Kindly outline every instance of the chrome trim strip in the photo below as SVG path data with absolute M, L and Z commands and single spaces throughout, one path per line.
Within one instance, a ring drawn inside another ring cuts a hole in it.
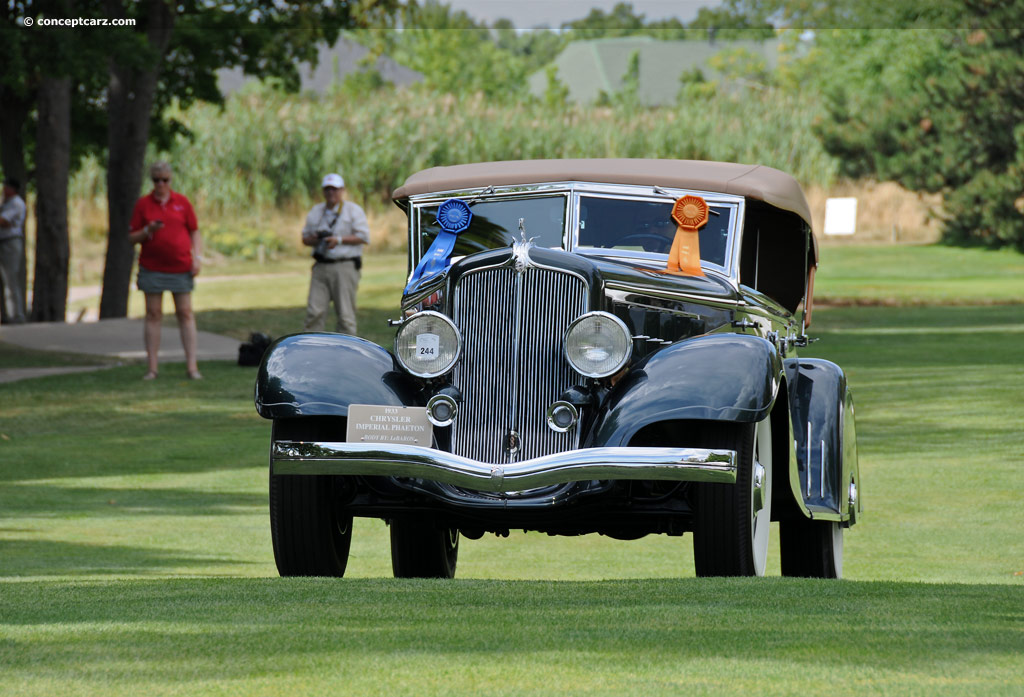
M 274 441 L 271 451 L 271 466 L 274 474 L 321 474 L 366 475 L 419 478 L 477 490 L 494 492 L 517 491 L 570 482 L 608 479 L 690 481 L 735 484 L 737 469 L 735 451 L 718 449 L 642 447 L 615 447 L 580 449 L 538 457 L 512 464 L 494 465 L 429 448 L 409 445 L 335 442 Z
M 513 318 L 513 340 L 511 360 L 511 365 L 507 367 L 512 380 L 503 384 L 512 388 L 507 391 L 511 399 L 507 428 L 509 443 L 506 453 L 510 460 L 514 458 L 520 448 L 516 440 L 518 436 L 517 430 L 520 419 L 519 389 L 515 388 L 521 384 L 520 372 L 521 372 L 520 357 L 523 340 L 523 300 L 525 292 L 524 285 L 524 272 L 519 271 L 516 266 L 516 256 L 514 253 L 512 260 L 513 276 L 514 311 Z M 496 387 L 496 382 L 490 384 Z M 507 366 L 498 366 L 501 369 Z
M 808 420 L 807 427 L 806 454 L 805 465 L 806 493 L 807 498 L 810 498 L 811 494 L 811 424 Z
M 820 475 L 819 490 L 820 498 L 824 500 L 825 496 L 825 463 L 826 465 L 825 451 L 826 445 L 824 440 L 819 441 L 821 445 L 820 462 Z
M 624 294 L 638 294 L 671 300 L 696 302 L 703 306 L 710 306 L 727 309 L 733 309 L 747 305 L 742 300 L 712 299 L 706 296 L 680 292 L 673 292 L 658 288 L 649 288 L 641 286 L 636 286 L 616 281 L 608 281 L 605 286 L 606 296 L 610 296 L 614 301 L 632 304 L 624 299 Z M 654 308 L 664 310 L 667 308 Z

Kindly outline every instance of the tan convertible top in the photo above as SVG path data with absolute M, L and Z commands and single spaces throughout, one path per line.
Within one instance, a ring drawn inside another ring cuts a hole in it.
M 461 190 L 487 186 L 522 185 L 569 181 L 657 186 L 718 192 L 739 195 L 764 201 L 778 208 L 795 213 L 811 226 L 811 213 L 802 189 L 793 176 L 766 166 L 706 161 L 654 159 L 563 159 L 559 160 L 539 160 L 505 161 L 434 167 L 411 175 L 393 194 L 395 200 L 418 194 Z

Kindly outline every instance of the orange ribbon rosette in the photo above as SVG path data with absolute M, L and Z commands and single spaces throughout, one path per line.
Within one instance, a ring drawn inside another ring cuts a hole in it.
M 669 255 L 665 272 L 677 275 L 705 276 L 700 265 L 699 236 L 698 231 L 709 221 L 709 206 L 703 198 L 692 195 L 686 195 L 676 200 L 672 210 L 671 216 L 678 226 Z

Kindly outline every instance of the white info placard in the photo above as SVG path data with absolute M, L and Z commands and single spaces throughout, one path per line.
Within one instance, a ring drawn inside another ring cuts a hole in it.
M 856 219 L 857 199 L 853 196 L 843 198 L 830 198 L 826 200 L 824 231 L 826 235 L 854 235 L 856 227 Z

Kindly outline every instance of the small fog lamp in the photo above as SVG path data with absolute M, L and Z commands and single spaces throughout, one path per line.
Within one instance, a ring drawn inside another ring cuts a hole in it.
M 450 396 L 446 394 L 437 394 L 429 399 L 426 406 L 428 420 L 435 426 L 442 427 L 450 426 L 453 422 L 458 412 L 458 406 L 456 401 Z
M 550 406 L 547 411 L 547 424 L 554 432 L 565 432 L 569 430 L 576 424 L 579 414 L 577 408 L 571 403 L 564 401 L 557 401 Z

